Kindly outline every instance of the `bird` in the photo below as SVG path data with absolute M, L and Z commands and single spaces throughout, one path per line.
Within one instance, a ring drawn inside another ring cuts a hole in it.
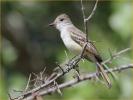
M 83 32 L 75 26 L 72 22 L 70 18 L 67 14 L 63 13 L 63 14 L 58 15 L 55 19 L 50 25 L 49 23 L 49 26 L 53 26 L 54 27 L 58 30 L 59 30 L 60 34 L 60 36 L 64 44 L 69 51 L 76 55 L 80 54 L 83 49 L 84 46 L 86 42 L 86 40 L 90 41 L 91 40 L 87 38 L 85 33 Z M 96 64 L 97 71 L 99 72 L 102 77 L 106 82 L 106 85 L 110 88 L 112 85 L 109 77 L 105 71 L 105 68 L 103 64 L 102 63 L 103 60 L 102 59 L 98 51 L 92 42 L 88 42 L 86 46 L 85 50 L 83 54 L 83 58 L 86 59 L 91 62 Z

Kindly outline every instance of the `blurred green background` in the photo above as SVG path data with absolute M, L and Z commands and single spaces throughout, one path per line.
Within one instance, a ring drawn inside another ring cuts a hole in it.
M 36 73 L 40 72 L 44 67 L 47 67 L 46 74 L 50 74 L 56 66 L 56 62 L 63 63 L 66 59 L 65 50 L 67 53 L 69 58 L 74 57 L 65 47 L 60 37 L 59 32 L 55 29 L 48 26 L 55 18 L 58 14 L 64 13 L 68 14 L 71 18 L 73 22 L 79 29 L 84 30 L 83 25 L 83 21 L 81 9 L 80 1 L 42 1 L 32 0 L 28 1 L 24 0 L 20 0 L 16 1 L 1 1 L 1 30 L 2 34 L 0 52 L 1 57 L 0 86 L 0 100 L 7 100 L 8 98 L 7 94 L 9 91 L 13 97 L 19 94 L 13 91 L 13 89 L 19 90 L 23 90 L 27 82 L 29 73 L 33 72 Z M 93 17 L 89 22 L 88 27 L 89 32 L 88 32 L 90 39 L 96 41 L 101 41 L 95 43 L 104 60 L 109 57 L 109 53 L 108 49 L 110 48 L 113 53 L 121 50 L 131 46 L 132 34 L 132 29 L 131 25 L 133 21 L 132 16 L 133 18 L 132 7 L 133 3 L 132 0 L 114 0 L 110 1 L 105 1 L 99 2 L 96 12 Z M 131 70 L 128 70 L 121 73 L 116 73 L 118 80 L 114 81 L 112 78 L 113 88 L 109 89 L 99 82 L 95 82 L 94 80 L 90 81 L 83 82 L 73 87 L 66 89 L 62 90 L 63 96 L 58 95 L 60 94 L 54 93 L 53 95 L 45 96 L 45 100 L 100 100 L 131 100 L 133 90 L 132 86 L 133 78 L 132 76 L 133 74 Z M 118 66 L 131 63 L 131 50 L 120 57 L 120 58 L 115 60 L 110 64 L 108 65 L 109 67 Z M 80 73 L 95 72 L 95 65 L 89 62 L 80 62 Z M 91 1 L 85 1 L 84 5 L 86 9 L 86 15 L 88 16 L 92 10 L 95 2 Z M 74 74 L 72 72 L 70 75 L 63 77 L 62 82 L 66 80 L 70 80 Z

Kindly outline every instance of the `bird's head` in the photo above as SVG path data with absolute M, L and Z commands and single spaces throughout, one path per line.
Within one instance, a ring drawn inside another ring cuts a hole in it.
M 53 26 L 57 28 L 59 30 L 60 30 L 65 27 L 72 24 L 72 23 L 68 15 L 66 14 L 59 14 L 61 15 L 57 16 L 55 20 L 53 20 L 55 21 L 50 24 L 49 25 L 49 26 Z

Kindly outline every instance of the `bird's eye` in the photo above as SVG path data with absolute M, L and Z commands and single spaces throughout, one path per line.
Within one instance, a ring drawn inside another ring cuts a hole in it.
M 61 21 L 65 20 L 63 19 L 63 18 L 59 20 Z

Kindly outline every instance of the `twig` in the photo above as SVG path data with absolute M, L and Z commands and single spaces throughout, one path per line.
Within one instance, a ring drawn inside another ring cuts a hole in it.
M 104 64 L 108 63 L 114 59 L 115 59 L 121 55 L 122 54 L 130 50 L 131 50 L 131 48 L 127 48 L 125 49 L 120 51 L 114 54 L 111 54 L 111 57 L 108 59 L 102 62 L 102 64 Z
M 46 70 L 46 67 L 44 67 L 43 71 L 41 72 L 42 76 Z
M 88 38 L 87 40 L 88 36 L 88 27 L 87 29 L 88 25 L 88 21 L 91 19 L 95 12 L 97 7 L 98 1 L 99 0 L 96 0 L 96 2 L 92 11 L 88 17 L 86 18 L 84 5 L 83 4 L 83 0 L 81 0 L 81 8 L 84 21 L 84 28 L 86 36 L 86 42 L 88 42 Z
M 83 5 L 83 0 L 81 0 L 81 8 L 83 17 L 84 23 L 84 28 L 86 35 L 87 33 L 87 25 L 86 27 L 87 23 L 85 22 L 88 22 L 84 20 L 86 19 L 85 13 L 85 9 Z
M 24 92 L 28 90 L 26 89 L 28 89 L 31 78 L 31 74 L 30 73 L 28 80 L 26 87 L 24 90 Z
M 46 71 L 46 66 L 43 70 L 43 71 L 40 72 L 40 80 L 43 84 L 44 82 L 44 81 L 46 77 L 42 77 L 44 76 L 44 72 Z M 44 79 L 44 80 L 43 81 L 43 79 Z
M 63 83 L 59 85 L 58 84 L 58 89 L 60 89 L 70 87 L 79 83 L 86 80 L 90 80 L 98 76 L 96 75 L 100 73 L 98 71 L 97 73 L 93 73 L 79 76 L 79 79 L 77 79 L 77 78 L 67 82 Z M 107 73 L 109 73 L 111 72 L 109 71 L 118 72 L 131 68 L 133 68 L 133 64 L 130 64 L 126 65 L 118 67 L 112 68 L 104 71 Z M 55 92 L 57 89 L 57 87 L 54 87 L 50 88 L 47 90 L 41 91 L 37 94 L 40 96 L 43 96 L 48 94 L 51 93 Z M 32 100 L 34 97 L 31 95 L 29 95 L 29 96 L 23 99 L 24 100 Z
M 95 12 L 97 7 L 98 1 L 99 0 L 96 0 L 96 2 L 93 9 L 91 13 L 85 20 L 88 21 L 91 19 Z
M 13 89 L 13 92 L 20 92 L 21 93 L 25 91 L 21 90 L 17 90 Z

